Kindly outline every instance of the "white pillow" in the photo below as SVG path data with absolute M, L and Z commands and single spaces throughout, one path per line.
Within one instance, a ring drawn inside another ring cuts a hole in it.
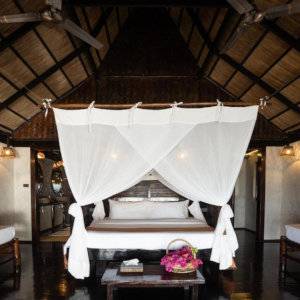
M 100 201 L 96 203 L 95 202 L 95 206 L 92 216 L 95 221 L 99 220 L 103 220 L 105 217 L 105 212 L 103 202 L 102 200 Z
M 188 208 L 189 200 L 185 200 L 187 201 L 169 202 L 152 202 L 152 205 L 149 219 L 166 219 L 173 218 L 184 219 L 188 218 Z
M 197 219 L 201 221 L 206 224 L 207 224 L 204 216 L 200 207 L 200 206 L 199 202 L 195 201 L 193 201 L 191 205 L 188 208 L 188 209 L 195 219 Z
M 113 200 L 109 200 L 110 208 L 110 219 L 158 219 L 163 218 L 167 219 L 172 218 L 188 218 L 188 205 L 189 201 L 173 202 L 153 202 L 149 201 L 131 202 L 120 202 Z
M 162 201 L 170 202 L 174 202 L 179 201 L 179 198 L 177 197 L 153 197 L 149 198 L 150 201 L 157 202 L 164 202 Z
M 110 211 L 109 216 L 110 219 L 147 219 L 148 217 L 148 201 L 128 202 L 123 202 L 115 200 L 109 200 Z
M 139 202 L 144 200 L 146 198 L 142 197 L 122 197 L 118 198 L 115 198 L 115 200 L 123 202 Z

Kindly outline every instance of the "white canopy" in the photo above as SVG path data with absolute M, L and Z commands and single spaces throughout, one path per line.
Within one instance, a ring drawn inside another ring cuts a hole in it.
M 131 187 L 141 180 L 144 175 L 152 169 L 156 170 L 164 180 L 166 184 L 185 197 L 194 201 L 201 201 L 222 207 L 215 233 L 215 239 L 212 252 L 211 260 L 218 262 L 222 270 L 228 268 L 231 264 L 234 253 L 238 246 L 235 234 L 230 219 L 233 215 L 231 208 L 226 204 L 230 198 L 255 124 L 258 106 L 244 107 L 224 107 L 220 105 L 213 107 L 197 109 L 173 108 L 161 110 L 150 110 L 134 108 L 123 110 L 108 110 L 91 108 L 80 110 L 68 110 L 54 109 L 58 132 L 61 151 L 70 186 L 77 202 L 70 207 L 70 213 L 76 216 L 72 234 L 68 242 L 70 246 L 68 271 L 76 278 L 83 278 L 89 275 L 89 263 L 86 245 L 86 233 L 80 206 L 98 202 Z

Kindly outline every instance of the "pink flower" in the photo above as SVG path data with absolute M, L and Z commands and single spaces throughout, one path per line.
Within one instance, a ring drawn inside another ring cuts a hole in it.
M 197 248 L 192 248 L 185 246 L 180 249 L 172 251 L 171 251 L 162 258 L 160 264 L 164 266 L 167 272 L 171 272 L 176 268 L 186 268 L 187 266 L 191 266 L 196 269 L 197 268 L 204 263 L 200 259 L 194 258 L 194 256 L 197 252 Z

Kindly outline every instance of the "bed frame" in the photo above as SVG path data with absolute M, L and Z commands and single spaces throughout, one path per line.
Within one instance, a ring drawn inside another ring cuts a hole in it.
M 300 263 L 300 256 L 299 258 L 294 256 L 293 253 L 297 252 L 300 253 L 300 244 L 292 241 L 290 240 L 285 236 L 281 236 L 280 241 L 280 253 L 279 274 L 279 278 L 280 282 L 285 282 L 287 276 L 288 276 L 298 281 L 300 280 L 300 276 L 295 276 L 295 274 L 287 270 L 287 264 L 288 260 L 290 260 L 296 263 Z
M 21 257 L 20 252 L 19 241 L 16 237 L 10 241 L 1 245 L 0 246 L 0 265 L 2 265 L 10 261 L 13 261 L 14 269 L 14 273 L 19 273 L 21 268 Z

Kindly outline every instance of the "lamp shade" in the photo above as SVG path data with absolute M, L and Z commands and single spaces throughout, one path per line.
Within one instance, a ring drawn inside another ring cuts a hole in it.
M 295 151 L 293 146 L 291 145 L 285 145 L 282 149 L 280 153 L 281 156 L 295 156 Z
M 0 157 L 7 158 L 15 158 L 16 154 L 15 150 L 14 148 L 10 146 L 5 146 L 7 147 L 2 147 L 2 149 L 0 151 Z

